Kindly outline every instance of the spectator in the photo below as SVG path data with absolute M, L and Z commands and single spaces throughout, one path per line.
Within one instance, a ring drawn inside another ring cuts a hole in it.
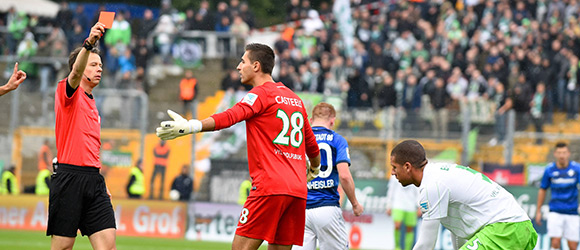
M 71 30 L 73 26 L 72 27 L 73 24 L 72 19 L 73 21 L 74 14 L 72 10 L 70 10 L 69 5 L 67 1 L 62 1 L 60 4 L 60 8 L 57 14 L 55 19 L 56 23 L 55 27 L 56 26 L 67 32 Z
M 302 21 L 302 25 L 306 34 L 313 34 L 314 32 L 315 31 L 320 30 L 324 28 L 324 25 L 322 21 L 319 16 L 319 13 L 315 10 L 312 9 L 308 11 L 308 17 L 307 19 Z
M 432 122 L 433 136 L 439 140 L 447 138 L 448 130 L 449 112 L 447 106 L 450 102 L 450 98 L 448 93 L 445 88 L 445 84 L 443 78 L 436 78 L 434 82 L 426 87 L 426 92 L 430 98 L 430 103 L 433 110 L 433 118 Z
M 392 77 L 389 73 L 386 72 L 382 74 L 383 79 L 382 84 L 377 88 L 376 95 L 377 104 L 380 109 L 380 114 L 382 118 L 383 124 L 383 130 L 381 130 L 381 134 L 382 133 L 386 132 L 385 136 L 388 138 L 393 138 L 394 133 L 395 115 L 398 95 Z
M 542 144 L 543 140 L 542 141 L 543 132 L 544 114 L 546 111 L 549 104 L 545 89 L 545 85 L 543 82 L 539 82 L 537 86 L 536 85 L 536 90 L 531 100 L 530 105 L 530 112 L 533 123 L 537 133 L 540 133 L 536 140 L 536 144 Z
M 300 0 L 292 0 L 285 2 L 287 3 L 286 10 L 286 21 L 295 21 L 299 19 L 300 8 Z
M 195 12 L 192 8 L 188 8 L 185 13 L 185 17 L 186 15 L 183 25 L 183 30 L 194 30 L 196 27 Z
M 285 65 L 283 66 L 281 66 L 280 69 L 279 74 L 276 81 L 284 83 L 285 86 L 292 90 L 296 89 L 295 88 L 294 84 L 294 80 L 289 71 L 289 66 Z
M 203 30 L 207 31 L 214 30 L 215 28 L 215 24 L 214 15 L 210 8 L 209 2 L 207 0 L 203 0 L 200 4 L 200 7 L 198 11 L 195 16 L 196 25 L 195 30 Z
M 570 68 L 567 75 L 568 81 L 566 87 L 566 99 L 567 119 L 571 120 L 578 119 L 578 108 L 579 102 L 580 88 L 578 82 L 578 75 L 580 72 L 578 69 L 578 58 L 574 55 L 570 55 Z
M 309 0 L 302 0 L 301 3 L 299 11 L 300 11 L 299 14 L 300 19 L 304 19 L 308 18 L 309 11 L 312 10 Z
M 52 162 L 45 166 L 42 166 L 46 168 L 40 169 L 39 167 L 39 171 L 36 178 L 35 190 L 35 194 L 39 196 L 48 196 L 50 192 L 50 183 L 52 172 L 54 168 L 53 164 L 57 163 L 56 162 L 56 157 L 52 160 L 48 162 Z
M 237 44 L 238 43 L 242 44 L 249 33 L 250 29 L 250 28 L 246 22 L 239 15 L 235 15 L 237 16 L 234 16 L 232 25 L 230 26 L 230 30 L 233 36 L 234 35 L 238 40 Z
M 240 5 L 240 9 L 239 16 L 243 19 L 245 23 L 247 23 L 250 28 L 251 29 L 255 28 L 256 24 L 255 17 L 254 13 L 249 9 L 248 3 L 244 2 L 243 1 Z
M 8 28 L 8 33 L 7 37 L 9 53 L 11 54 L 18 51 L 16 49 L 18 44 L 23 38 L 26 33 L 26 29 L 29 24 L 29 20 L 25 12 L 20 11 L 11 19 L 9 19 L 7 24 Z M 31 34 L 33 33 L 27 32 Z
M 197 91 L 197 80 L 194 76 L 192 70 L 186 69 L 184 78 L 180 81 L 180 98 L 183 103 L 183 107 L 182 114 L 188 116 L 188 112 L 193 114 L 193 100 L 195 99 Z
M 141 22 L 140 28 L 136 30 L 136 34 L 138 39 L 147 39 L 152 30 L 154 30 L 157 25 L 157 21 L 154 17 L 153 11 L 150 9 L 146 9 L 143 14 L 143 19 Z
M 127 194 L 130 199 L 141 199 L 142 196 L 145 192 L 144 176 L 142 166 L 142 161 L 143 160 L 139 159 L 135 162 L 135 165 L 131 168 L 130 173 L 130 177 L 126 187 Z
M 132 80 L 134 76 L 136 69 L 136 62 L 131 50 L 130 49 L 126 49 L 123 53 L 124 54 L 120 55 L 118 59 L 119 61 L 118 66 L 119 64 L 119 72 L 121 75 L 122 79 L 121 83 L 123 88 L 131 88 L 130 83 Z
M 161 3 L 161 7 L 160 14 L 161 16 L 165 15 L 172 16 L 177 14 L 177 10 L 172 6 L 171 0 L 162 0 Z
M 232 17 L 238 15 L 240 12 L 241 5 L 239 0 L 230 0 L 230 4 L 227 11 L 229 12 Z
M 132 54 L 134 55 L 136 64 L 135 63 L 136 69 L 136 78 L 137 82 L 141 81 L 142 82 L 141 86 L 136 87 L 141 88 L 147 93 L 149 93 L 149 86 L 146 78 L 148 70 L 148 62 L 152 54 L 151 49 L 147 46 L 147 42 L 145 38 L 140 38 L 137 42 L 137 46 L 133 50 Z
M 38 63 L 39 70 L 40 84 L 40 89 L 41 93 L 46 93 L 49 85 L 53 80 L 54 70 L 52 63 Z M 39 40 L 38 45 L 36 56 L 40 57 L 47 58 L 51 57 L 51 51 L 53 48 L 49 46 L 46 40 Z M 42 167 L 39 166 L 39 169 L 44 169 L 44 166 Z
M 50 148 L 48 139 L 45 139 L 43 144 L 40 149 L 38 155 L 38 170 L 41 171 L 50 167 L 52 167 L 52 162 L 53 156 L 51 148 Z
M 193 191 L 193 180 L 190 174 L 190 166 L 186 164 L 184 164 L 181 170 L 181 174 L 175 178 L 171 186 L 171 190 L 177 190 L 179 193 L 179 199 L 177 200 L 184 201 L 188 201 L 191 199 L 191 195 Z
M 22 61 L 20 64 L 20 69 L 25 72 L 26 72 L 28 76 L 37 76 L 37 64 L 30 61 L 28 59 L 36 55 L 38 47 L 38 45 L 35 40 L 32 32 L 26 32 L 23 40 L 19 43 L 17 51 L 17 55 Z
M 125 18 L 125 11 L 116 13 L 114 22 L 111 27 L 107 30 L 107 34 L 104 39 L 105 44 L 110 48 L 116 47 L 120 54 L 123 54 L 126 49 L 128 49 L 131 39 L 132 32 L 131 31 L 131 27 L 129 23 Z
M 244 205 L 250 193 L 252 186 L 251 180 L 250 180 L 249 176 L 240 184 L 239 191 L 239 195 L 237 203 L 240 205 Z
M 72 25 L 74 26 L 76 24 L 80 25 L 82 30 L 89 30 L 90 28 L 90 21 L 88 18 L 88 14 L 87 16 L 85 12 L 84 5 L 82 4 L 77 4 L 75 11 L 73 15 Z
M 221 1 L 217 3 L 217 4 L 215 16 L 215 30 L 218 31 L 218 25 L 224 25 L 220 23 L 226 22 L 228 23 L 228 27 L 229 25 L 231 16 L 228 10 L 228 4 L 222 1 Z M 227 20 L 227 21 L 223 18 L 225 17 Z
M 69 45 L 68 49 L 72 51 L 76 45 L 81 44 L 84 40 L 86 36 L 85 32 L 80 24 L 74 24 L 73 30 L 72 30 L 71 34 L 68 35 L 68 45 Z M 55 32 L 50 34 L 52 35 L 53 34 L 58 34 L 59 31 L 53 31 Z M 56 35 L 54 39 L 59 39 L 57 37 L 61 37 L 58 35 Z M 60 30 L 60 28 L 56 27 L 53 28 L 56 29 Z
M 7 195 L 9 194 L 14 195 L 18 195 L 20 192 L 19 185 L 16 178 L 14 174 L 16 169 L 14 165 L 12 165 L 3 171 L 0 181 L 0 195 Z
M 236 91 L 242 89 L 243 89 L 242 84 L 240 80 L 239 74 L 238 72 L 234 70 L 230 70 L 228 75 L 222 79 L 221 85 L 221 89 L 227 91 Z
M 157 175 L 160 175 L 159 193 L 158 197 L 160 200 L 163 199 L 164 191 L 163 193 L 164 188 L 165 174 L 168 163 L 169 153 L 170 155 L 170 149 L 165 140 L 160 140 L 158 144 L 154 148 L 153 152 L 154 156 L 154 169 L 153 173 L 151 177 L 150 186 L 150 192 L 149 199 L 154 199 L 155 187 L 154 183 Z
M 532 96 L 532 91 L 529 83 L 528 83 L 524 74 L 519 74 L 518 81 L 515 87 L 509 91 L 512 93 L 510 93 L 513 104 L 512 108 L 516 113 L 516 130 L 520 131 L 526 129 L 528 124 L 528 118 L 530 107 L 529 103 L 530 103 Z
M 230 18 L 226 15 L 221 15 L 221 17 L 218 21 L 215 26 L 215 31 L 220 32 L 229 32 L 230 30 Z M 228 40 L 229 42 L 229 39 Z
M 175 35 L 177 31 L 176 27 L 174 23 L 169 15 L 162 15 L 159 20 L 159 22 L 155 28 L 154 32 L 156 33 L 156 44 L 159 48 L 164 65 L 170 63 L 171 57 L 171 48 L 173 44 L 174 35 Z
M 117 77 L 116 78 L 117 73 L 119 70 L 119 60 L 120 54 L 117 48 L 113 47 L 109 49 L 109 53 L 105 56 L 107 62 L 104 66 L 107 70 L 110 76 L 106 77 L 111 79 L 113 80 L 105 81 L 110 83 L 112 88 L 116 88 L 118 84 Z
M 512 100 L 508 96 L 503 84 L 498 82 L 498 83 L 494 85 L 494 91 L 490 98 L 495 104 L 495 132 L 496 136 L 490 140 L 489 145 L 494 146 L 498 144 L 502 144 L 504 142 L 506 133 L 506 126 L 507 112 L 512 106 Z

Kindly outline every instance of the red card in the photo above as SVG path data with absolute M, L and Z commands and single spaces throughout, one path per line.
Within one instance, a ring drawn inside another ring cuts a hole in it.
M 100 13 L 98 22 L 104 24 L 106 29 L 110 29 L 112 27 L 115 16 L 115 12 L 113 12 L 101 11 Z

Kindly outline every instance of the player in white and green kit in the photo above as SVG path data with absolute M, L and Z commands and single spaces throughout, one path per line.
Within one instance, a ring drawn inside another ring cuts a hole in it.
M 410 250 L 413 248 L 415 227 L 420 213 L 418 207 L 418 202 L 419 192 L 417 187 L 413 186 L 402 187 L 394 175 L 389 181 L 386 200 L 387 200 L 387 214 L 393 218 L 394 226 L 395 250 L 399 250 L 403 249 L 401 246 L 401 233 L 402 225 L 404 224 L 406 229 L 404 236 L 404 250 Z
M 454 249 L 469 250 L 481 249 L 488 250 L 511 249 L 526 250 L 532 250 L 537 243 L 537 235 L 528 216 L 511 194 L 499 185 L 480 173 L 470 168 L 456 164 L 442 163 L 428 163 L 425 154 L 425 150 L 419 142 L 412 140 L 407 140 L 400 143 L 392 150 L 391 155 L 392 172 L 403 186 L 413 184 L 419 188 L 419 203 L 423 216 L 423 220 L 414 250 L 434 249 L 438 235 L 439 223 L 451 232 Z

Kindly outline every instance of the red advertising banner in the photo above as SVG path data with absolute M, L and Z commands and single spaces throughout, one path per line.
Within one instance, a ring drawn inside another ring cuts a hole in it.
M 113 204 L 115 211 L 115 215 L 117 226 L 117 235 L 157 237 L 164 238 L 184 238 L 187 217 L 186 212 L 186 204 L 181 202 L 137 200 L 113 200 Z M 18 196 L 0 196 L 0 229 L 11 229 L 34 230 L 44 231 L 46 227 L 48 215 L 48 197 L 42 197 L 31 195 L 22 195 Z
M 0 229 L 12 229 L 35 230 L 45 230 L 48 216 L 48 197 L 46 196 L 41 197 L 37 196 L 21 195 L 19 196 L 0 196 Z
M 482 169 L 483 174 L 496 182 L 501 185 L 513 185 L 522 186 L 525 184 L 524 177 L 524 164 L 507 165 L 503 165 L 492 163 L 484 163 Z

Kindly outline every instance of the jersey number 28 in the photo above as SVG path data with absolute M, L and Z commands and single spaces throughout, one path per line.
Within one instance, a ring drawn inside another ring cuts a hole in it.
M 284 110 L 278 109 L 276 117 L 282 120 L 283 124 L 283 128 L 273 142 L 276 144 L 284 145 L 286 146 L 290 145 L 296 148 L 300 147 L 303 141 L 303 134 L 302 129 L 304 125 L 304 118 L 302 113 L 298 112 L 293 112 L 290 117 Z M 287 134 L 290 129 L 290 135 Z

